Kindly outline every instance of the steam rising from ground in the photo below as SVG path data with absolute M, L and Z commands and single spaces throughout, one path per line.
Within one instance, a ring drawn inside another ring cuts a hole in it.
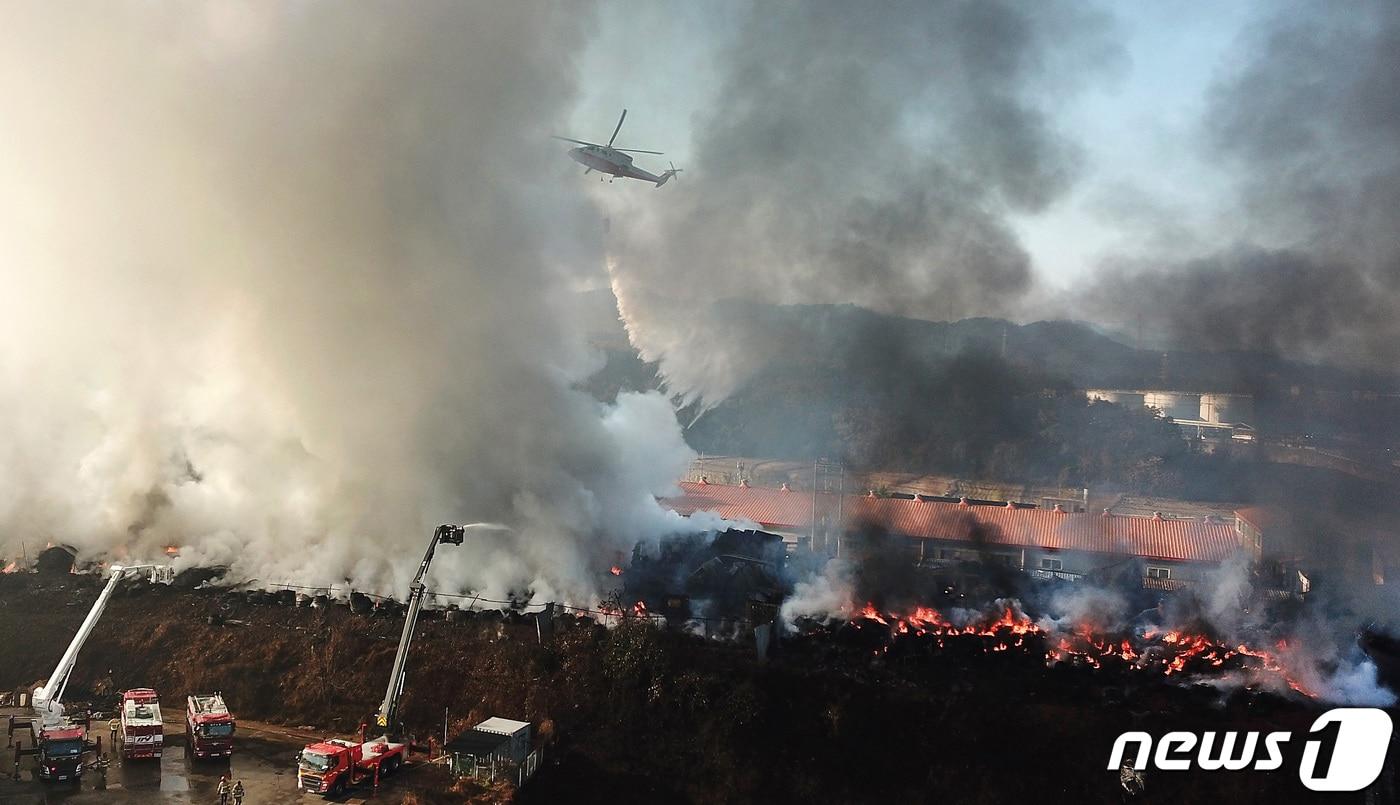
M 0 171 L 0 413 L 8 435 L 0 449 L 0 554 L 33 553 L 47 541 L 74 543 L 86 553 L 152 557 L 166 545 L 184 546 L 180 562 L 229 563 L 237 576 L 401 591 L 438 522 L 500 521 L 512 532 L 473 532 L 467 546 L 439 551 L 435 586 L 569 598 L 591 592 L 591 571 L 642 536 L 675 526 L 655 503 L 690 458 L 668 405 L 659 395 L 625 395 L 606 408 L 571 387 L 596 366 L 571 318 L 567 287 L 594 225 L 585 208 L 557 190 L 556 168 L 522 152 L 519 143 L 542 140 L 572 100 L 575 55 L 589 30 L 589 8 L 538 5 L 419 4 L 408 14 L 392 4 L 18 4 L 5 9 L 0 51 L 0 96 L 8 99 Z

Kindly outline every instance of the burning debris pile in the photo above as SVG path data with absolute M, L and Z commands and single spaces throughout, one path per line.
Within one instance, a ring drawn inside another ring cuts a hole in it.
M 622 577 L 623 586 L 618 599 L 632 602 L 630 610 L 637 614 L 657 613 L 674 625 L 724 623 L 728 625 L 770 623 L 777 618 L 778 608 L 787 592 L 785 550 L 780 536 L 756 530 L 729 529 L 718 533 L 713 532 L 674 537 L 662 541 L 653 555 L 638 547 L 626 572 L 615 566 L 611 572 Z
M 988 557 L 975 561 L 911 562 L 897 540 L 874 528 L 842 555 L 795 581 L 780 614 L 793 642 L 821 651 L 841 651 L 878 662 L 936 664 L 950 657 L 966 662 L 968 668 L 985 667 L 973 657 L 995 656 L 1024 661 L 1027 676 L 1035 669 L 1080 668 L 1104 686 L 1163 684 L 1171 686 L 1203 685 L 1224 692 L 1268 692 L 1287 697 L 1368 706 L 1390 706 L 1397 698 L 1381 681 L 1374 648 L 1359 642 L 1354 615 L 1324 599 L 1281 598 L 1254 586 L 1251 564 L 1243 557 L 1220 564 L 1195 583 L 1171 590 L 1146 587 L 1137 569 L 1074 580 L 1041 577 L 1014 571 Z
M 903 612 L 883 611 L 869 601 L 848 620 L 823 620 L 804 616 L 793 625 L 803 639 L 830 638 L 842 643 L 868 649 L 872 655 L 900 661 L 951 649 L 992 654 L 1015 652 L 1024 656 L 1042 657 L 1047 668 L 1063 663 L 1095 669 L 1111 668 L 1129 673 L 1205 681 L 1240 682 L 1246 689 L 1291 690 L 1313 699 L 1319 696 L 1290 672 L 1284 659 L 1289 648 L 1287 641 L 1279 641 L 1276 652 L 1225 642 L 1204 633 L 1191 633 L 1151 626 L 1119 634 L 1098 633 L 1086 623 L 1064 632 L 1049 620 L 1033 621 L 1015 600 L 999 599 L 985 610 L 952 610 L 949 615 L 924 605 Z

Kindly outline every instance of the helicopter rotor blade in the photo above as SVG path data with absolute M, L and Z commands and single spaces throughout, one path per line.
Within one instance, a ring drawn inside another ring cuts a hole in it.
M 613 148 L 612 150 L 616 151 L 634 153 L 638 153 L 659 155 L 665 153 L 663 152 L 635 149 Z
M 564 141 L 571 142 L 583 145 L 599 147 L 598 144 L 555 135 L 551 135 L 552 138 Z
M 617 125 L 606 146 L 611 147 L 619 132 L 627 113 L 627 109 L 624 109 Z

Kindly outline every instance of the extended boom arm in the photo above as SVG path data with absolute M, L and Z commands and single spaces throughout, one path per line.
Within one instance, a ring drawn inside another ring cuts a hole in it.
M 425 591 L 423 580 L 439 543 L 461 545 L 464 539 L 465 527 L 460 525 L 440 525 L 435 531 L 418 570 L 410 586 L 407 611 L 403 630 L 385 696 L 376 715 L 376 722 L 382 728 L 398 728 L 398 704 L 404 685 L 406 660 Z
M 43 686 L 36 689 L 33 695 L 33 707 L 46 728 L 55 727 L 62 722 L 63 713 L 62 698 L 77 656 L 105 609 L 112 594 L 121 578 L 129 571 L 155 568 L 157 565 L 140 565 L 130 566 L 112 565 L 110 578 L 65 652 Z

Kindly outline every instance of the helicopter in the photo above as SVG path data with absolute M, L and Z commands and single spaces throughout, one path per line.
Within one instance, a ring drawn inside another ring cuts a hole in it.
M 553 135 L 557 139 L 581 145 L 568 151 L 570 157 L 586 167 L 585 175 L 594 171 L 612 176 L 611 181 L 618 177 L 635 179 L 652 182 L 659 188 L 682 171 L 669 162 L 670 168 L 657 175 L 634 166 L 630 153 L 639 153 L 660 155 L 664 152 L 635 149 L 614 148 L 613 144 L 628 113 L 625 108 L 613 133 L 606 145 Z

